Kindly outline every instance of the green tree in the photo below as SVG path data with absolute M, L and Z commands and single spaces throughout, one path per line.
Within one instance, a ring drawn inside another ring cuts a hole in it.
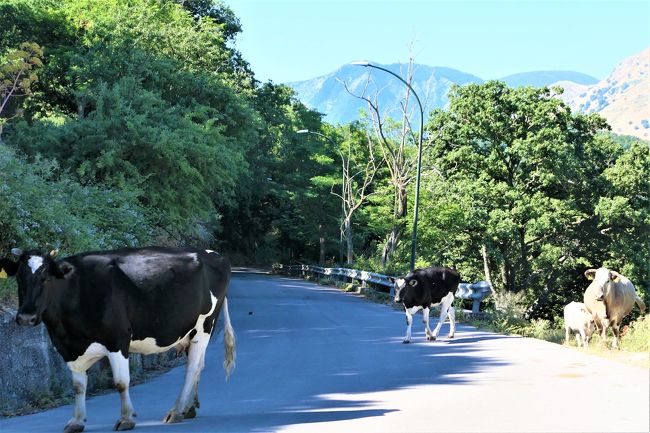
M 605 121 L 597 116 L 575 115 L 546 88 L 529 88 L 510 89 L 500 82 L 489 82 L 481 85 L 472 84 L 451 89 L 449 110 L 435 112 L 428 126 L 429 130 L 438 132 L 430 157 L 439 169 L 443 179 L 430 179 L 428 200 L 436 204 L 433 209 L 449 216 L 451 231 L 445 228 L 445 217 L 439 216 L 438 234 L 428 234 L 437 240 L 450 233 L 454 241 L 435 244 L 430 254 L 440 260 L 459 261 L 477 275 L 483 246 L 486 250 L 495 288 L 513 291 L 525 290 L 537 297 L 542 291 L 554 292 L 570 279 L 575 287 L 578 270 L 587 263 L 594 250 L 585 245 L 592 236 L 593 208 L 600 191 L 593 187 L 599 183 L 599 177 L 613 157 L 605 157 L 612 149 L 609 143 L 595 138 L 598 131 L 607 127 Z M 472 258 L 462 263 L 462 256 Z

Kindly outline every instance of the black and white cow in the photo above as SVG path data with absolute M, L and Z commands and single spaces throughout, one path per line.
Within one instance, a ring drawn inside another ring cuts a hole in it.
M 453 306 L 454 296 L 460 282 L 460 275 L 456 270 L 442 267 L 430 267 L 422 269 L 418 269 L 410 272 L 404 277 L 395 280 L 395 302 L 403 304 L 405 308 L 407 328 L 403 343 L 410 343 L 411 337 L 411 328 L 413 317 L 419 310 L 423 309 L 423 322 L 425 326 L 425 333 L 427 340 L 435 340 L 438 336 L 442 325 L 448 314 L 450 321 L 450 329 L 449 338 L 453 338 L 455 331 L 455 310 Z M 440 317 L 437 325 L 433 332 L 429 327 L 429 307 L 440 304 Z
M 198 406 L 198 384 L 204 364 L 205 352 L 220 311 L 224 311 L 225 370 L 228 376 L 234 366 L 235 350 L 234 333 L 230 321 L 226 296 L 230 277 L 230 263 L 214 251 L 185 248 L 181 249 L 149 247 L 84 253 L 56 260 L 53 253 L 45 254 L 36 250 L 23 252 L 18 249 L 11 250 L 19 260 L 0 259 L 0 275 L 16 276 L 19 290 L 19 308 L 16 320 L 19 325 L 36 325 L 43 321 L 54 345 L 71 370 L 76 397 L 74 414 L 65 428 L 65 433 L 81 432 L 84 428 L 86 415 L 85 400 L 88 368 L 104 356 L 108 357 L 121 401 L 121 415 L 114 427 L 116 431 L 134 429 L 134 411 L 129 394 L 129 352 L 152 354 L 174 348 L 187 352 L 187 367 L 184 385 L 174 405 L 163 420 L 168 423 L 194 417 Z

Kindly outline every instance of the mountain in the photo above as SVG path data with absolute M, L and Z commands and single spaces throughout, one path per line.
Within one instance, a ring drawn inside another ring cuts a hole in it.
M 307 106 L 325 114 L 325 120 L 333 124 L 350 122 L 359 119 L 361 109 L 367 109 L 367 103 L 351 95 L 345 88 L 343 82 L 354 95 L 364 94 L 374 100 L 376 95 L 383 115 L 387 114 L 395 118 L 399 118 L 399 103 L 404 97 L 406 88 L 401 82 L 385 72 L 371 68 L 355 65 L 345 65 L 330 74 L 304 81 L 288 83 L 296 92 L 299 99 Z M 412 85 L 419 97 L 425 113 L 435 108 L 445 107 L 448 101 L 447 94 L 452 84 L 483 83 L 482 78 L 450 68 L 415 64 Z M 395 64 L 387 65 L 375 64 L 405 77 L 408 65 Z M 416 101 L 412 100 L 410 107 L 416 111 L 412 121 L 419 119 L 419 112 Z
M 288 83 L 296 92 L 298 97 L 305 105 L 324 114 L 326 121 L 334 124 L 350 122 L 359 119 L 361 110 L 367 110 L 367 103 L 351 95 L 345 88 L 344 82 L 353 94 L 358 95 L 364 94 L 374 99 L 377 94 L 380 109 L 386 110 L 381 115 L 388 114 L 397 119 L 400 115 L 399 101 L 404 98 L 405 86 L 389 74 L 375 69 L 356 65 L 344 65 L 332 73 L 308 80 Z M 484 83 L 483 79 L 471 74 L 447 67 L 433 67 L 416 63 L 414 67 L 414 75 L 412 85 L 422 102 L 426 114 L 433 109 L 446 107 L 448 101 L 447 94 L 452 84 L 463 85 L 469 83 Z M 562 80 L 583 85 L 596 84 L 597 79 L 588 75 L 571 71 L 539 71 L 511 75 L 500 79 L 513 87 L 526 85 L 543 86 Z M 385 65 L 376 64 L 401 76 L 406 76 L 408 65 L 396 64 Z M 419 119 L 416 101 L 411 106 L 415 113 L 411 120 L 415 122 Z
M 635 136 L 650 141 L 650 47 L 641 52 L 622 60 L 606 78 L 595 84 L 587 86 L 563 82 L 555 83 L 565 88 L 565 92 L 561 97 L 573 110 L 588 113 L 598 113 L 607 119 L 614 133 L 618 134 Z
M 598 113 L 607 119 L 614 133 L 650 140 L 650 47 L 643 51 L 621 61 L 608 77 L 600 81 L 588 75 L 572 71 L 542 71 L 521 73 L 507 76 L 500 79 L 512 87 L 528 85 L 537 87 L 558 85 L 564 88 L 564 93 L 560 96 L 575 112 Z M 288 83 L 296 92 L 299 99 L 307 106 L 324 114 L 326 121 L 334 124 L 351 122 L 360 118 L 360 111 L 368 109 L 366 103 L 347 92 L 343 83 L 346 83 L 351 92 L 357 95 L 364 94 L 372 99 L 377 98 L 383 116 L 400 117 L 400 102 L 404 98 L 405 85 L 384 71 L 356 65 L 345 65 L 332 73 L 308 80 Z M 421 99 L 426 114 L 435 108 L 446 108 L 448 101 L 447 94 L 452 84 L 483 83 L 484 80 L 474 75 L 450 68 L 428 66 L 419 64 L 414 66 L 415 70 L 412 85 Z M 404 77 L 408 66 L 399 64 L 382 65 L 375 64 Z M 417 122 L 419 113 L 413 100 L 410 106 L 416 114 L 410 119 Z
M 499 81 L 503 81 L 510 87 L 532 86 L 537 87 L 544 87 L 560 81 L 573 83 L 583 85 L 592 85 L 597 83 L 598 79 L 589 75 L 572 71 L 535 71 L 515 74 L 500 78 Z

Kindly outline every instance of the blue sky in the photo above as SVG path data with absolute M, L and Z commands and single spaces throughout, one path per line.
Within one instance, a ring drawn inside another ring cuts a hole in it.
M 351 61 L 362 59 L 382 63 L 407 62 L 411 54 L 416 62 L 432 66 L 446 66 L 476 75 L 484 79 L 493 79 L 516 73 L 543 70 L 570 70 L 585 73 L 602 80 L 624 57 L 638 53 L 650 45 L 650 0 L 622 1 L 552 0 L 469 1 L 413 0 L 400 1 L 382 0 L 337 0 L 321 1 L 299 0 L 222 0 L 232 8 L 242 25 L 243 31 L 237 38 L 236 45 L 261 81 L 271 80 L 277 83 L 303 80 L 326 74 Z

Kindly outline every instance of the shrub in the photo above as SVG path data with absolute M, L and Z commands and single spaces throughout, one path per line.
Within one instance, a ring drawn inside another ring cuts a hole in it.
M 630 324 L 624 336 L 621 338 L 620 345 L 623 350 L 639 352 L 650 352 L 650 314 L 646 314 Z

